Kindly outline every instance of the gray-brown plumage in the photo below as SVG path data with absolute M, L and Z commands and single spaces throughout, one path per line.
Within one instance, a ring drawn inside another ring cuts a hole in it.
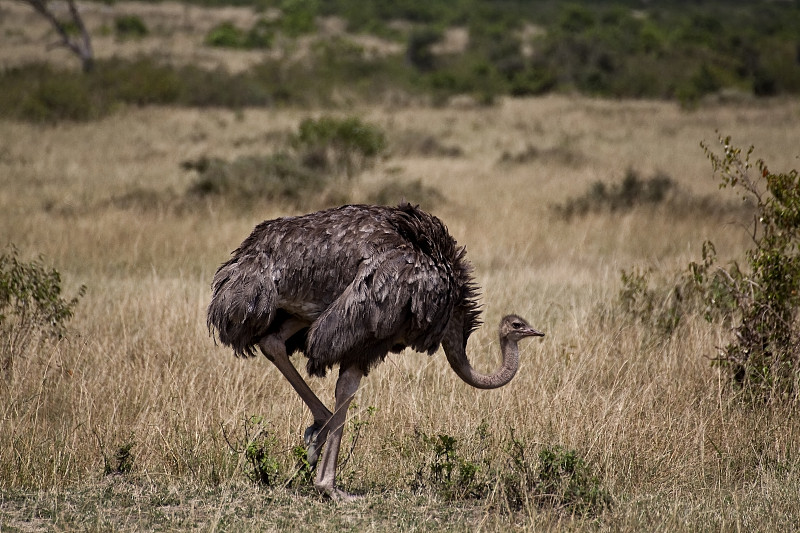
M 397 352 L 406 347 L 432 354 L 442 345 L 450 365 L 465 382 L 480 388 L 496 388 L 510 381 L 518 367 L 517 341 L 523 337 L 543 335 L 517 316 L 509 314 L 501 323 L 500 339 L 504 363 L 496 373 L 486 376 L 473 370 L 465 354 L 468 337 L 480 324 L 477 290 L 463 248 L 458 246 L 439 219 L 406 203 L 397 207 L 351 205 L 296 217 L 281 218 L 260 223 L 216 273 L 212 285 L 213 296 L 208 309 L 208 325 L 222 343 L 231 347 L 238 356 L 253 356 L 256 346 L 279 368 L 311 410 L 315 422 L 306 433 L 310 462 L 315 465 L 321 445 L 327 442 L 315 486 L 337 500 L 351 497 L 334 486 L 336 462 L 346 411 L 361 379 L 391 351 Z M 288 355 L 299 350 L 307 356 L 307 372 L 313 376 L 324 376 L 335 364 L 340 367 L 335 409 L 332 414 L 319 400 L 288 360 Z

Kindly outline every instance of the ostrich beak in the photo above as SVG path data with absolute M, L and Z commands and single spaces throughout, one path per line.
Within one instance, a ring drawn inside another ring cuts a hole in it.
M 527 327 L 525 333 L 526 336 L 539 337 L 544 337 L 545 335 L 544 333 L 537 330 L 531 327 Z

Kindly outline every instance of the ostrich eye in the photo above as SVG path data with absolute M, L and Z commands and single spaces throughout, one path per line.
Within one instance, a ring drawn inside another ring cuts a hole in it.
M 520 329 L 522 326 L 522 324 L 518 322 L 514 322 L 512 325 L 513 328 L 516 329 Z

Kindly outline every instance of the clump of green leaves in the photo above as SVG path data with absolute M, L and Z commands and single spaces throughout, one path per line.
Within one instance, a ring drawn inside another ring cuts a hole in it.
M 47 123 L 64 120 L 75 121 L 86 121 L 106 113 L 105 105 L 94 97 L 90 88 L 77 73 L 69 72 L 43 76 L 39 78 L 35 75 L 26 89 L 15 83 L 2 98 L 18 104 L 13 108 L 8 105 L 3 105 L 10 115 L 33 122 Z M 21 68 L 18 70 L 48 70 L 48 67 L 32 68 Z
M 576 216 L 584 216 L 589 213 L 605 211 L 615 212 L 622 211 L 627 211 L 637 206 L 646 205 L 655 206 L 670 200 L 677 190 L 676 182 L 668 175 L 661 173 L 657 173 L 646 179 L 642 178 L 634 169 L 628 169 L 621 183 L 609 185 L 601 181 L 597 181 L 592 184 L 587 192 L 580 196 L 568 200 L 563 204 L 555 205 L 555 212 L 566 219 Z
M 278 477 L 279 469 L 279 465 L 277 460 L 273 454 L 273 450 L 276 446 L 276 440 L 273 436 L 268 435 L 266 431 L 260 428 L 258 432 L 252 437 L 245 448 L 244 455 L 249 465 L 248 477 L 253 481 L 264 486 L 272 486 Z M 250 423 L 257 426 L 261 426 L 261 420 L 254 420 Z
M 297 37 L 301 35 L 310 33 L 316 29 L 315 21 L 320 7 L 319 3 L 315 0 L 284 0 L 280 3 L 281 15 L 279 22 L 280 28 L 288 37 Z
M 535 486 L 538 498 L 546 505 L 550 505 L 556 508 L 567 509 L 578 514 L 596 513 L 610 506 L 611 502 L 610 495 L 603 489 L 599 478 L 592 470 L 585 460 L 576 451 L 557 446 L 545 447 L 538 453 L 538 466 L 535 477 Z
M 408 42 L 406 50 L 406 55 L 407 59 L 412 66 L 418 70 L 424 72 L 433 70 L 435 66 L 435 56 L 432 50 L 432 46 L 442 40 L 443 35 L 440 29 L 432 27 L 422 27 L 412 30 L 408 38 Z
M 382 205 L 396 205 L 402 202 L 407 202 L 421 206 L 426 209 L 432 209 L 445 201 L 443 194 L 436 188 L 425 184 L 419 179 L 409 181 L 392 181 L 385 184 L 369 196 L 369 202 Z
M 242 49 L 261 49 L 271 47 L 274 40 L 275 31 L 274 26 L 270 21 L 262 18 L 256 21 L 249 30 L 242 30 L 233 23 L 229 21 L 220 23 L 211 29 L 205 38 L 205 44 L 214 47 Z
M 324 116 L 317 119 L 309 118 L 302 121 L 297 132 L 292 139 L 292 143 L 298 152 L 301 161 L 308 168 L 345 175 L 350 178 L 373 162 L 387 147 L 386 135 L 379 127 L 366 123 L 356 117 L 349 117 L 341 119 L 329 116 Z
M 116 35 L 120 38 L 141 38 L 148 35 L 149 31 L 143 20 L 138 15 L 122 15 L 115 18 L 114 25 Z
M 246 475 L 251 481 L 265 487 L 274 486 L 278 479 L 280 472 L 280 466 L 274 452 L 277 446 L 277 441 L 275 437 L 269 434 L 265 419 L 257 414 L 242 419 L 243 437 L 233 444 L 223 428 L 223 435 L 231 451 L 235 454 L 243 456 L 246 463 Z
M 618 299 L 620 308 L 623 313 L 638 322 L 651 327 L 662 334 L 668 336 L 675 332 L 685 315 L 695 310 L 698 298 L 692 278 L 682 275 L 672 284 L 651 286 L 650 279 L 651 271 L 643 270 L 634 268 L 630 271 L 622 270 L 621 275 L 622 286 Z
M 753 246 L 747 253 L 744 264 L 732 262 L 725 266 L 718 265 L 716 246 L 710 241 L 703 244 L 701 261 L 691 263 L 673 284 L 651 287 L 647 273 L 623 271 L 619 304 L 622 311 L 666 334 L 674 332 L 683 317 L 692 312 L 700 313 L 707 320 L 731 329 L 731 340 L 723 347 L 715 361 L 728 371 L 733 382 L 750 398 L 759 400 L 796 399 L 800 390 L 800 225 L 800 177 L 796 171 L 773 173 L 762 159 L 751 163 L 752 147 L 745 152 L 731 144 L 730 137 L 720 138 L 721 153 L 716 153 L 707 144 L 701 143 L 723 188 L 730 188 L 738 192 L 744 206 L 754 213 L 749 231 Z
M 446 434 L 441 434 L 430 436 L 424 433 L 419 434 L 430 455 L 430 461 L 424 464 L 417 470 L 415 480 L 412 485 L 416 490 L 426 487 L 430 487 L 447 499 L 460 499 L 470 497 L 479 497 L 485 493 L 485 484 L 481 483 L 477 476 L 479 468 L 477 464 L 461 456 L 458 450 L 458 442 L 456 438 Z
M 319 119 L 306 119 L 300 125 L 297 132 L 289 136 L 288 142 L 293 148 L 265 156 L 255 155 L 241 156 L 232 161 L 203 157 L 181 163 L 184 169 L 195 171 L 199 174 L 187 192 L 191 195 L 205 197 L 223 197 L 241 204 L 250 204 L 257 200 L 282 202 L 301 207 L 316 207 L 348 201 L 346 187 L 342 187 L 342 178 L 352 178 L 369 164 L 386 148 L 386 137 L 381 129 L 354 117 L 342 119 L 324 117 Z
M 295 470 L 291 480 L 296 484 L 305 485 L 313 484 L 315 468 L 311 466 L 308 460 L 308 450 L 306 446 L 298 444 L 292 448 L 292 456 L 295 461 Z
M 201 158 L 195 161 L 187 161 L 183 163 L 183 169 L 196 171 L 198 175 L 188 190 L 190 194 L 203 197 L 210 196 L 218 196 L 228 198 L 241 203 L 249 203 L 257 199 L 269 201 L 281 201 L 293 204 L 302 204 L 307 196 L 315 197 L 326 182 L 321 174 L 304 167 L 288 154 L 279 153 L 274 155 L 260 156 L 241 156 L 229 162 L 219 158 Z
M 557 445 L 542 447 L 534 459 L 528 456 L 528 447 L 512 433 L 511 440 L 506 446 L 510 461 L 509 468 L 505 469 L 501 477 L 501 484 L 506 501 L 512 509 L 520 509 L 530 504 L 545 508 L 552 508 L 572 514 L 587 515 L 598 515 L 611 506 L 612 500 L 599 477 L 577 451 Z
M 731 316 L 733 338 L 721 351 L 717 362 L 729 371 L 734 381 L 752 396 L 764 399 L 796 399 L 800 389 L 800 321 L 797 316 L 800 305 L 800 176 L 795 169 L 788 172 L 772 172 L 763 160 L 751 161 L 753 146 L 745 152 L 732 145 L 730 137 L 718 137 L 722 152 L 718 153 L 702 142 L 703 148 L 721 182 L 721 186 L 735 189 L 743 199 L 752 201 L 756 211 L 750 231 L 753 246 L 747 253 L 745 266 L 734 263 L 726 267 L 716 266 L 716 254 L 712 244 L 705 246 L 703 265 L 690 265 L 697 283 L 704 292 L 707 305 L 713 309 L 722 309 Z M 720 291 L 726 298 L 717 298 Z
M 131 439 L 117 447 L 112 457 L 108 457 L 104 452 L 104 475 L 122 475 L 127 474 L 133 469 L 134 457 L 132 453 L 132 448 L 136 445 L 131 435 Z
M 0 364 L 6 371 L 12 367 L 15 358 L 22 355 L 33 345 L 47 339 L 58 339 L 65 336 L 67 323 L 72 318 L 76 304 L 86 291 L 85 285 L 80 287 L 76 296 L 67 299 L 62 296 L 62 285 L 61 276 L 57 269 L 45 267 L 41 256 L 38 260 L 26 261 L 20 260 L 16 247 L 10 246 L 0 256 Z

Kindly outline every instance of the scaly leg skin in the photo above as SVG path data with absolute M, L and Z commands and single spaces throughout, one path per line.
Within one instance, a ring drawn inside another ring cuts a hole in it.
M 292 386 L 310 410 L 315 423 L 308 429 L 316 428 L 311 433 L 311 438 L 306 443 L 317 441 L 313 463 L 310 456 L 308 461 L 312 466 L 316 464 L 319 448 L 324 443 L 327 432 L 326 424 L 333 415 L 318 398 L 310 388 L 291 362 L 286 351 L 285 341 L 308 324 L 296 319 L 290 319 L 283 323 L 278 332 L 263 338 L 259 342 L 259 346 L 263 354 L 273 363 Z M 308 439 L 308 430 L 306 430 L 306 439 Z
M 335 501 L 352 501 L 360 497 L 347 493 L 335 487 L 335 479 L 340 445 L 348 408 L 359 386 L 363 373 L 358 368 L 350 367 L 341 370 L 337 381 L 335 398 L 336 402 L 334 413 L 328 422 L 329 432 L 322 457 L 321 465 L 318 469 L 315 484 L 316 489 L 326 494 Z

